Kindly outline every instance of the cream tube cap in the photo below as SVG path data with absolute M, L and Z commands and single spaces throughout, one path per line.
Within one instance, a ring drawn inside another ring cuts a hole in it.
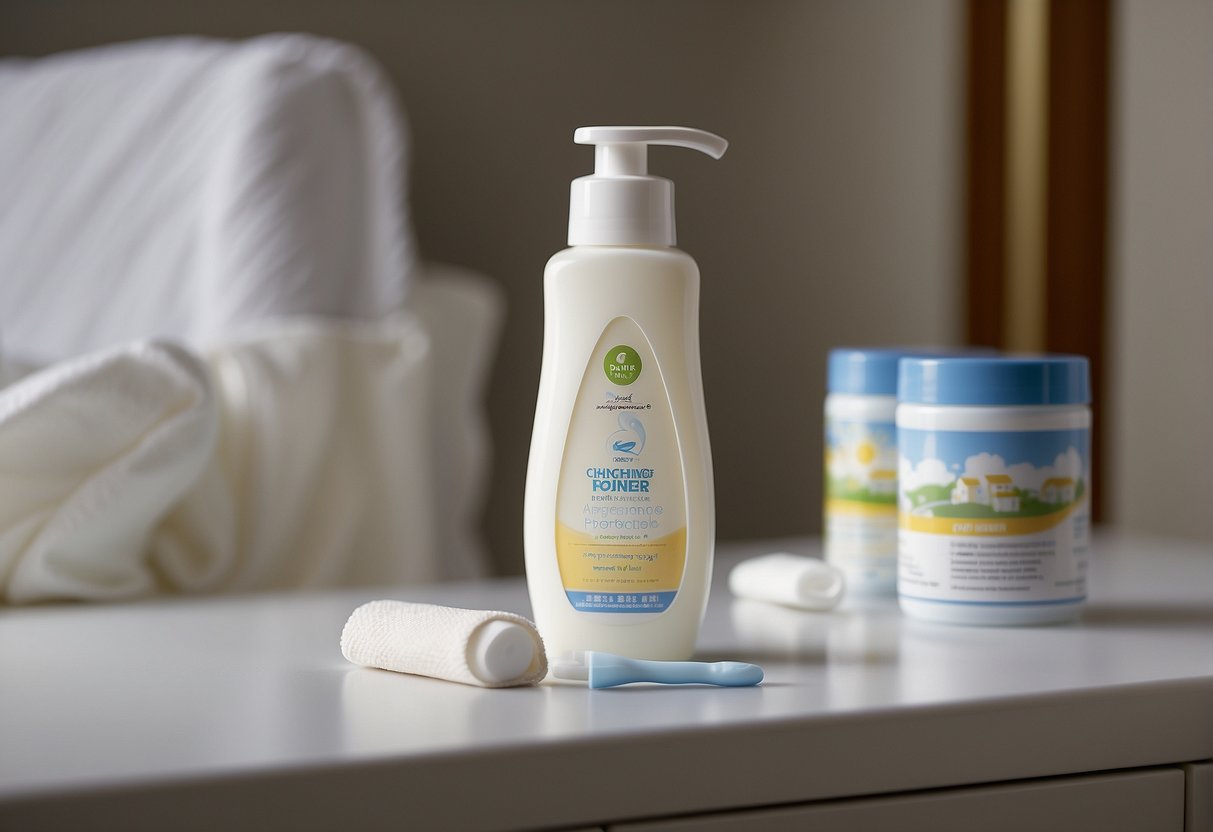
M 523 677 L 536 661 L 537 643 L 528 629 L 516 623 L 496 618 L 485 623 L 473 633 L 467 652 L 469 668 L 474 675 L 486 684 L 503 685 L 514 682 Z

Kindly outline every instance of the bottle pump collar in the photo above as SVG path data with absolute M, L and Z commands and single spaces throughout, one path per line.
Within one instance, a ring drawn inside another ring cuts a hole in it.
M 649 145 L 666 145 L 698 150 L 718 160 L 729 145 L 724 138 L 702 130 L 680 127 L 627 127 L 596 126 L 578 128 L 574 134 L 574 143 L 596 145 L 595 174 L 577 179 L 572 182 L 568 241 L 570 245 L 642 245 L 671 246 L 676 243 L 673 186 L 671 180 L 648 175 L 647 154 Z

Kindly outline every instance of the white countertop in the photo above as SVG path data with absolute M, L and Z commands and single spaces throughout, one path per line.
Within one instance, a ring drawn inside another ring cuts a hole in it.
M 768 671 L 762 687 L 747 689 L 629 687 L 595 692 L 567 684 L 492 691 L 352 666 L 342 660 L 337 641 L 348 612 L 367 599 L 386 597 L 529 612 L 522 579 L 418 588 L 164 600 L 114 606 L 62 606 L 0 610 L 0 818 L 68 820 L 76 811 L 117 824 L 171 818 L 175 828 L 240 828 L 274 821 L 304 829 L 346 825 L 465 829 L 558 826 L 1195 760 L 1213 758 L 1213 553 L 1200 544 L 1104 534 L 1095 538 L 1091 602 L 1079 624 L 1033 628 L 967 628 L 923 623 L 901 617 L 893 600 L 826 613 L 804 613 L 731 600 L 722 583 L 728 566 L 743 555 L 782 549 L 815 554 L 816 540 L 721 547 L 710 611 L 700 638 L 700 657 L 756 661 Z

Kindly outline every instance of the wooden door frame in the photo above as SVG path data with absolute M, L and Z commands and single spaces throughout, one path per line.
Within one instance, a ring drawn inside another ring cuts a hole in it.
M 1008 185 L 1015 135 L 1009 90 L 1015 60 L 1024 60 L 1011 34 L 1011 15 L 1023 11 L 1014 3 L 1043 2 L 1045 47 L 1034 52 L 1046 61 L 1043 109 L 1044 136 L 1043 201 L 1044 244 L 1039 266 L 1043 289 L 1040 307 L 1028 348 L 1085 355 L 1090 359 L 1095 420 L 1092 448 L 1093 485 L 1092 500 L 1093 518 L 1102 519 L 1102 437 L 1108 435 L 1105 338 L 1108 296 L 1107 252 L 1111 19 L 1110 0 L 967 0 L 965 25 L 966 93 L 965 223 L 966 329 L 968 343 L 1005 349 L 1012 343 L 1023 347 L 1023 339 L 1011 337 L 1017 324 L 1008 303 L 1008 256 L 1033 243 L 1019 238 L 1008 207 L 1014 195 Z M 1032 175 L 1018 169 L 1013 176 Z

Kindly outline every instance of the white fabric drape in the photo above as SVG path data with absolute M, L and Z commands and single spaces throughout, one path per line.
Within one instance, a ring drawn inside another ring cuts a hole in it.
M 174 37 L 40 58 L 0 60 L 0 592 L 0 600 L 117 599 L 164 591 L 216 591 L 422 581 L 478 575 L 485 570 L 478 526 L 488 455 L 482 388 L 502 312 L 501 298 L 482 277 L 439 266 L 421 280 L 404 195 L 408 134 L 390 86 L 377 64 L 353 46 L 304 35 L 272 35 L 239 42 Z
M 31 374 L 0 392 L 0 590 L 11 603 L 61 599 L 108 600 L 164 591 L 185 592 L 426 581 L 475 573 L 475 564 L 437 558 L 427 396 L 430 369 L 428 340 L 415 322 L 402 319 L 375 326 L 301 322 L 197 356 L 168 343 L 147 342 L 91 354 Z

